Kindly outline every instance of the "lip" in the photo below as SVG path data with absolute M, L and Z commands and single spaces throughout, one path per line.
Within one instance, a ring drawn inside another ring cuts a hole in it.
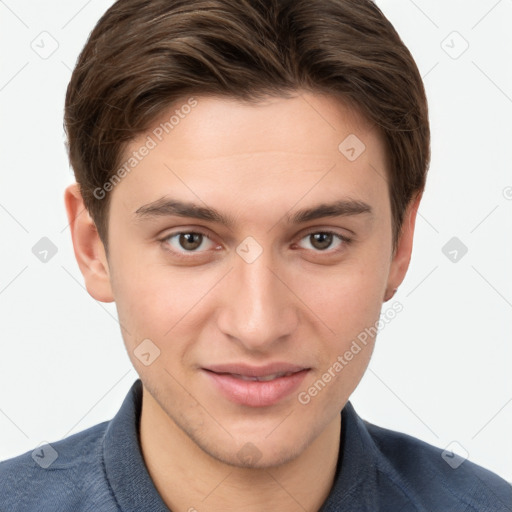
M 253 366 L 242 363 L 221 364 L 217 365 L 210 365 L 204 368 L 205 369 L 217 373 L 228 373 L 242 375 L 249 377 L 263 377 L 277 373 L 294 373 L 305 369 L 309 369 L 308 367 L 282 362 L 274 362 L 261 366 Z
M 201 369 L 206 376 L 226 398 L 237 404 L 253 407 L 266 407 L 277 403 L 296 390 L 309 372 L 311 368 L 279 362 L 257 367 L 244 364 L 232 364 L 212 365 Z M 233 374 L 249 377 L 266 377 L 278 373 L 290 373 L 290 375 L 281 376 L 269 381 L 261 381 L 243 380 L 234 376 Z

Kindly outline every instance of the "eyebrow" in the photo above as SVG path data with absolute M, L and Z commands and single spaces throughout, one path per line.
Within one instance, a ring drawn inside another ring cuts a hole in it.
M 227 216 L 215 209 L 210 207 L 204 207 L 190 202 L 186 202 L 171 198 L 163 197 L 151 203 L 139 207 L 135 212 L 136 217 L 140 219 L 170 216 L 186 217 L 219 223 L 231 228 L 235 225 L 235 221 L 233 217 Z M 287 223 L 292 224 L 299 224 L 318 219 L 329 217 L 352 216 L 362 214 L 367 214 L 371 217 L 373 213 L 372 207 L 363 201 L 350 199 L 344 199 L 329 203 L 324 203 L 305 209 L 299 210 L 292 214 L 288 213 L 284 217 Z

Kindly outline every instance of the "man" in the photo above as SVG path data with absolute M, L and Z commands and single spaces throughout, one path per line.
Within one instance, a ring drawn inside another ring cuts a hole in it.
M 368 365 L 375 342 L 375 329 L 383 303 L 391 298 L 405 276 L 411 256 L 415 221 L 430 158 L 428 114 L 423 84 L 412 57 L 380 10 L 370 0 L 194 0 L 120 0 L 99 20 L 79 58 L 67 91 L 65 116 L 70 160 L 78 183 L 66 188 L 65 200 L 76 256 L 89 293 L 97 300 L 116 303 L 125 346 L 141 380 L 136 381 L 114 419 L 0 464 L 0 510 L 133 511 L 296 511 L 511 511 L 512 491 L 504 480 L 467 460 L 454 469 L 441 458 L 441 450 L 411 437 L 363 422 L 348 401 Z

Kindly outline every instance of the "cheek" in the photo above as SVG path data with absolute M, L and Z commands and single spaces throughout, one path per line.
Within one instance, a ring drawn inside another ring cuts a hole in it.
M 154 386 L 170 380 L 169 372 L 177 376 L 187 349 L 187 339 L 180 330 L 186 325 L 184 298 L 168 281 L 156 278 L 154 271 L 139 272 L 135 270 L 124 274 L 124 279 L 116 281 L 115 288 L 117 309 L 123 337 L 128 355 L 134 367 L 144 382 L 152 382 Z
M 302 407 L 307 411 L 315 411 L 318 416 L 333 417 L 338 409 L 332 406 L 337 403 L 340 410 L 359 383 L 368 365 L 375 343 L 378 322 L 382 306 L 380 291 L 383 278 L 379 272 L 369 272 L 363 267 L 355 266 L 349 270 L 324 281 L 321 293 L 317 290 L 311 291 L 307 300 L 311 301 L 323 324 L 327 325 L 331 332 L 323 329 L 326 334 L 319 336 L 319 331 L 310 333 L 318 339 L 319 347 L 318 359 L 319 363 L 317 370 L 310 380 L 304 384 L 297 398 Z
M 207 291 L 213 288 L 218 279 L 216 273 L 201 271 L 198 266 L 194 274 L 185 269 L 173 268 L 164 262 L 155 263 L 145 260 L 140 256 L 122 256 L 116 263 L 116 271 L 112 277 L 114 294 L 120 323 L 127 328 L 122 332 L 128 352 L 132 353 L 142 340 L 149 339 L 155 343 L 160 351 L 159 363 L 164 363 L 168 366 L 174 366 L 184 357 L 198 330 L 207 319 L 205 307 L 209 305 Z M 132 359 L 136 367 L 137 362 Z
M 347 336 L 357 334 L 357 329 L 362 329 L 377 319 L 381 310 L 383 293 L 387 280 L 386 266 L 380 258 L 373 257 L 366 252 L 360 251 L 361 257 L 359 254 L 336 267 L 312 273 L 305 272 L 293 280 L 296 287 L 297 295 L 303 299 L 327 326 L 337 333 L 338 337 L 346 340 Z
M 149 264 L 134 250 L 119 251 L 112 265 L 111 282 L 119 318 L 122 325 L 126 327 L 124 334 L 125 339 L 130 345 L 134 345 L 142 339 L 147 338 L 158 340 L 171 326 L 179 304 L 182 298 L 177 289 L 169 279 L 165 279 L 165 268 Z

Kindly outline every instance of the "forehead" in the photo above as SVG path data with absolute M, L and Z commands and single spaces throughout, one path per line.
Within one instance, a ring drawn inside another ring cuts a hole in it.
M 380 133 L 354 109 L 330 96 L 303 92 L 292 98 L 268 98 L 257 103 L 246 103 L 230 98 L 210 96 L 197 96 L 177 102 L 157 118 L 149 129 L 130 143 L 123 153 L 123 163 L 131 162 L 121 181 L 112 192 L 112 202 L 118 196 L 123 197 L 123 203 L 132 211 L 171 192 L 187 199 L 215 199 L 219 205 L 246 200 L 260 205 L 287 196 L 296 201 L 310 189 L 310 198 L 317 194 L 329 195 L 331 200 L 337 199 L 338 191 L 357 199 L 364 199 L 356 195 L 364 188 L 368 197 L 386 190 L 385 147 Z
M 363 139 L 376 134 L 373 125 L 354 108 L 334 97 L 318 93 L 310 93 L 303 91 L 290 98 L 278 97 L 267 97 L 256 103 L 243 102 L 234 98 L 214 96 L 199 96 L 184 98 L 177 102 L 154 121 L 152 129 L 148 130 L 160 143 L 160 138 L 171 146 L 175 158 L 196 156 L 200 158 L 201 149 L 197 143 L 202 143 L 208 151 L 208 158 L 220 157 L 242 152 L 251 153 L 277 151 L 293 152 L 298 155 L 327 150 L 337 149 L 338 143 L 347 135 L 351 133 L 357 134 Z M 309 138 L 310 144 L 304 147 L 304 138 Z M 222 145 L 217 144 L 222 138 Z M 188 106 L 193 102 L 194 107 Z

